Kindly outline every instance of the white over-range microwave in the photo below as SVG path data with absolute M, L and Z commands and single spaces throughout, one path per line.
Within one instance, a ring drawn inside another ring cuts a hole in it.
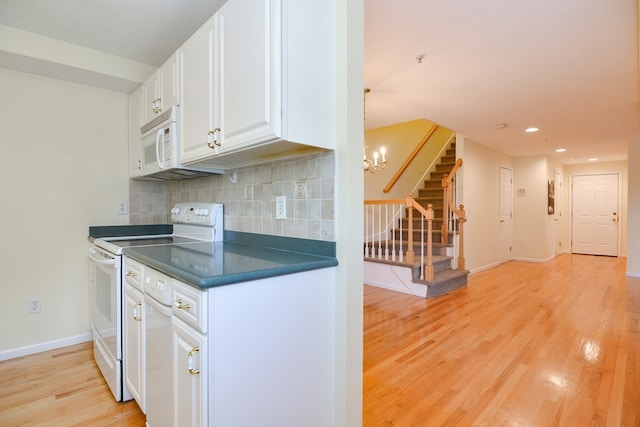
M 222 170 L 203 167 L 181 165 L 179 157 L 179 134 L 178 130 L 179 106 L 173 106 L 148 123 L 141 127 L 141 174 L 143 178 L 178 180 L 194 178 L 215 173 L 219 174 L 225 172 Z

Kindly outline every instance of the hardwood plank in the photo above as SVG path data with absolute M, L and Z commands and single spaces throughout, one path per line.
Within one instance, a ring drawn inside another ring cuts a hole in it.
M 90 342 L 0 362 L 0 423 L 3 427 L 22 426 L 118 426 L 141 427 L 145 425 L 145 417 L 134 401 L 117 404 L 93 359 L 93 348 Z
M 432 301 L 365 285 L 363 415 L 365 427 L 406 426 L 640 426 L 640 279 L 624 277 L 626 259 L 566 254 L 544 264 L 513 262 L 470 276 L 468 286 Z

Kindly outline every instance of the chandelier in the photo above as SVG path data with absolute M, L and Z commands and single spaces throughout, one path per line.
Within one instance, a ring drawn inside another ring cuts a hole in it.
M 384 147 L 380 147 L 380 155 L 377 151 L 373 152 L 373 159 L 369 159 L 367 156 L 367 152 L 368 148 L 366 141 L 366 137 L 363 135 L 363 160 L 364 172 L 369 172 L 373 174 L 384 169 L 387 163 L 386 156 L 386 151 Z M 366 123 L 366 94 L 372 91 L 368 88 L 364 88 L 363 105 L 363 123 L 367 124 Z

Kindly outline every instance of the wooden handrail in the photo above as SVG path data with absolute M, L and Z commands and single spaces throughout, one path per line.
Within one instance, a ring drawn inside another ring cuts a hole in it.
M 444 176 L 447 178 L 446 181 L 448 184 L 452 183 L 454 177 L 457 171 L 463 164 L 463 160 L 461 159 L 457 159 L 454 165 L 454 166 L 449 173 L 447 177 L 447 175 Z M 443 181 L 443 187 L 444 185 L 444 179 Z
M 405 161 L 401 167 L 398 171 L 383 190 L 384 193 L 388 193 L 391 189 L 396 183 L 406 170 L 411 163 L 422 149 L 426 143 L 433 134 L 437 129 L 438 125 L 434 124 L 422 140 Z

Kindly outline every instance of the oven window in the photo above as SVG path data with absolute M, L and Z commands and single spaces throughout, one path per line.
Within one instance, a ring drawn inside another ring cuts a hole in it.
M 96 307 L 101 313 L 102 317 L 106 320 L 106 323 L 111 324 L 112 322 L 111 291 L 112 287 L 111 280 L 111 276 L 104 271 L 98 268 L 96 272 L 96 299 L 95 303 Z

